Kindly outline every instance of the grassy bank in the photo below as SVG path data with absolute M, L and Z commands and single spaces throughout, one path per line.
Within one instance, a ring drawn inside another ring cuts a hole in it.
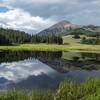
M 73 36 L 69 35 L 68 36 L 64 36 L 63 38 L 63 42 L 64 44 L 63 45 L 51 44 L 22 44 L 14 46 L 0 46 L 0 50 L 7 50 L 16 51 L 21 50 L 21 51 L 25 50 L 32 51 L 67 51 L 82 52 L 91 52 L 100 53 L 100 45 L 94 45 L 82 44 L 80 43 L 80 39 L 74 39 Z
M 76 84 L 75 82 L 65 81 L 61 83 L 58 90 L 54 92 L 47 90 L 49 91 L 41 90 L 34 90 L 30 95 L 28 92 L 24 91 L 19 91 L 19 92 L 14 90 L 8 91 L 0 92 L 0 100 L 100 100 L 100 79 L 96 79 L 94 80 L 89 80 L 85 82 L 80 84 Z
M 71 45 L 73 44 L 69 45 L 71 44 L 67 45 L 63 45 L 49 44 L 20 44 L 22 45 L 12 46 L 0 46 L 0 50 L 7 50 L 16 51 L 21 50 L 21 51 L 25 50 L 32 51 L 37 51 L 35 50 L 40 51 L 73 51 L 80 52 L 78 51 L 83 52 L 96 52 L 100 53 L 100 45 L 89 45 L 79 44 L 75 44 Z

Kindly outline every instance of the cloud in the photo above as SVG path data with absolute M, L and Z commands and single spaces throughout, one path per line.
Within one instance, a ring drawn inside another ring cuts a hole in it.
M 44 19 L 41 17 L 37 16 L 33 16 L 29 14 L 29 13 L 24 11 L 20 9 L 15 9 L 11 10 L 7 11 L 9 12 L 4 13 L 0 13 L 0 26 L 8 28 L 10 28 L 22 30 L 29 31 L 30 30 L 34 32 L 34 31 L 37 32 L 45 28 L 46 27 L 48 27 L 54 23 L 52 20 L 48 19 Z
M 53 75 L 53 73 L 57 74 L 57 72 L 48 66 L 44 64 L 38 60 L 34 59 L 30 59 L 32 60 L 26 60 L 17 62 L 7 63 L 1 63 L 0 66 L 0 78 L 3 78 L 9 80 L 13 82 L 18 82 L 28 78 L 29 77 L 33 75 L 37 76 L 42 74 L 43 73 L 49 76 L 50 78 L 51 76 L 51 72 Z
M 21 13 L 26 16 L 27 14 L 26 13 L 28 13 L 29 16 L 26 17 L 29 17 L 29 18 L 27 18 L 25 19 L 26 21 L 24 21 L 25 24 L 22 24 L 20 25 L 18 23 L 17 21 L 13 22 L 13 23 L 9 23 L 12 24 L 13 27 L 15 25 L 15 26 L 18 26 L 19 25 L 20 27 L 23 28 L 24 25 L 26 25 L 26 23 L 25 23 L 27 21 L 28 23 L 30 23 L 30 25 L 29 24 L 27 24 L 27 26 L 29 30 L 32 29 L 32 28 L 39 31 L 50 26 L 54 23 L 58 21 L 65 19 L 65 20 L 71 21 L 72 23 L 76 23 L 76 24 L 95 24 L 95 25 L 100 25 L 100 22 L 98 21 L 100 17 L 100 0 L 0 0 L 0 3 L 1 5 L 4 5 L 7 7 L 12 11 L 19 9 L 22 11 Z M 33 23 L 31 23 L 31 18 L 40 20 L 36 23 L 36 25 L 35 24 L 33 25 Z M 20 16 L 20 15 L 17 15 L 17 16 Z M 22 17 L 19 18 L 22 19 Z M 15 24 L 17 23 L 18 25 Z M 14 12 L 13 14 L 15 14 Z M 39 21 L 41 22 L 39 23 Z M 22 27 L 21 25 L 23 25 Z M 10 11 L 7 11 L 10 12 Z

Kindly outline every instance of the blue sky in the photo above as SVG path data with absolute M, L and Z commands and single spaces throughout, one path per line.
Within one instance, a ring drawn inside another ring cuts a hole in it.
M 66 20 L 76 24 L 87 25 L 89 24 L 100 25 L 100 0 L 0 0 L 0 26 L 3 27 L 12 28 L 26 31 L 31 32 L 39 32 L 39 31 L 44 29 L 52 25 L 57 22 L 62 20 Z
M 7 12 L 8 10 L 8 8 L 4 7 L 0 7 L 0 12 Z

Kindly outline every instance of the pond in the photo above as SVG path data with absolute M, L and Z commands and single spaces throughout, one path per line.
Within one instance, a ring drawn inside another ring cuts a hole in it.
M 10 89 L 14 88 L 19 90 L 20 89 L 29 89 L 27 90 L 36 89 L 46 89 L 51 88 L 49 89 L 54 89 L 58 88 L 60 82 L 64 80 L 74 80 L 78 82 L 81 82 L 89 78 L 93 78 L 98 77 L 100 76 L 100 54 L 92 53 L 80 53 L 72 52 L 55 52 L 37 51 L 15 51 L 17 52 L 11 51 L 4 51 L 0 52 L 0 89 L 3 90 Z

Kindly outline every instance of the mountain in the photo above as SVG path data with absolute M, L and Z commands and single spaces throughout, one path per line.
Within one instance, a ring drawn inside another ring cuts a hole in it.
M 90 25 L 86 25 L 88 26 L 83 26 L 84 29 L 89 30 L 93 32 L 100 32 L 100 26 Z
M 46 29 L 38 33 L 40 35 L 46 35 L 53 34 L 57 35 L 61 33 L 64 33 L 77 28 L 82 27 L 80 25 L 72 24 L 71 22 L 63 20 L 64 21 L 61 21 Z
M 63 35 L 74 34 L 78 34 L 91 35 L 100 34 L 100 26 L 90 25 L 83 26 L 81 25 L 72 24 L 71 22 L 64 20 L 62 21 L 61 21 L 46 29 L 38 33 L 38 35 L 51 35 L 49 34 L 60 35 L 58 34 Z

